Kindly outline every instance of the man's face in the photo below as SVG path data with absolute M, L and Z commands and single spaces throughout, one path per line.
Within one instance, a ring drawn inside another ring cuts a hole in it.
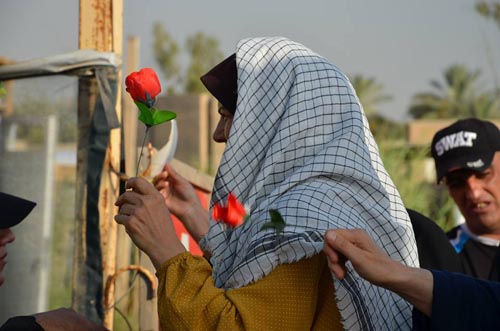
M 482 172 L 478 172 L 464 169 L 453 171 L 447 174 L 445 178 L 445 182 L 451 195 L 464 217 L 469 228 L 474 234 L 488 236 L 496 239 L 500 239 L 500 152 L 496 152 L 494 158 L 490 167 Z
M 7 262 L 6 260 L 7 254 L 6 246 L 15 240 L 15 236 L 11 230 L 7 228 L 8 229 L 0 229 L 0 287 L 4 282 L 3 270 Z

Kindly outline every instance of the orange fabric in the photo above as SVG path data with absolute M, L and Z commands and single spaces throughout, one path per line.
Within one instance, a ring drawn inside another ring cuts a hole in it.
M 179 239 L 183 244 L 186 249 L 187 250 L 194 255 L 202 256 L 203 254 L 196 241 L 192 238 L 187 230 L 179 219 L 175 215 L 171 214 L 175 231 Z M 195 190 L 199 198 L 204 209 L 208 210 L 208 203 L 210 196 L 210 194 L 202 190 L 195 188 Z

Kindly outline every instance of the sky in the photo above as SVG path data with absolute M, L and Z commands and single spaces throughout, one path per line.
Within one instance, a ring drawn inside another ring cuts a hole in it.
M 185 0 L 181 1 L 165 0 L 123 0 L 124 12 L 124 38 L 132 35 L 140 38 L 140 66 L 158 68 L 152 54 L 152 26 L 154 22 L 161 22 L 179 44 L 183 45 L 187 37 L 201 31 L 218 39 L 224 56 L 233 53 L 238 40 L 250 37 L 271 36 L 284 36 L 301 43 L 332 61 L 348 75 L 361 74 L 368 77 L 373 77 L 384 86 L 384 92 L 394 97 L 391 101 L 381 105 L 381 114 L 401 122 L 408 120 L 407 111 L 413 94 L 431 90 L 430 80 L 442 80 L 444 70 L 452 64 L 463 64 L 471 69 L 478 69 L 482 72 L 479 87 L 485 90 L 493 89 L 495 80 L 500 81 L 500 29 L 492 22 L 481 17 L 474 11 L 474 0 L 421 0 L 417 1 L 387 0 L 269 0 L 235 1 L 223 0 L 201 1 Z M 0 56 L 5 56 L 18 61 L 59 54 L 76 50 L 78 46 L 78 0 L 0 0 Z

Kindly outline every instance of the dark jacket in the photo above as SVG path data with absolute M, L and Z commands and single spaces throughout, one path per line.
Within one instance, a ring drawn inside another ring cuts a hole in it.
M 414 310 L 414 322 L 413 331 L 428 330 L 448 330 L 459 331 L 480 330 L 484 331 L 495 330 L 500 330 L 500 283 L 489 281 L 479 280 L 463 274 L 432 270 L 434 279 L 433 292 L 433 297 L 431 318 L 426 317 L 418 311 Z
M 411 209 L 407 209 L 412 225 L 414 232 L 418 250 L 420 267 L 425 269 L 444 270 L 454 272 L 463 272 L 459 257 L 450 243 L 444 231 L 433 221 L 421 214 Z

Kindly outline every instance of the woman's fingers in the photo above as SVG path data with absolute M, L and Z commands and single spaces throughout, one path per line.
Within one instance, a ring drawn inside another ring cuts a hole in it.
M 121 205 L 118 212 L 122 215 L 129 215 L 129 216 L 133 214 L 135 210 L 135 209 L 134 205 L 128 204 L 124 204 L 122 205 Z
M 171 187 L 175 187 L 176 183 L 185 179 L 177 173 L 171 165 L 165 164 L 162 172 L 156 176 L 155 176 L 153 180 L 153 184 L 157 190 L 161 192 L 166 199 L 168 197 Z
M 118 214 L 114 216 L 114 220 L 119 224 L 125 225 L 130 219 L 130 215 L 129 215 Z
M 155 185 L 155 186 L 162 183 L 166 181 L 168 177 L 168 173 L 165 169 L 165 166 L 164 168 L 160 173 L 155 176 L 154 177 L 152 181 L 153 185 Z
M 137 192 L 131 191 L 126 191 L 119 197 L 115 203 L 115 205 L 120 207 L 125 204 L 138 205 L 142 204 L 141 203 L 141 196 Z
M 167 177 L 170 177 L 175 180 L 176 179 L 182 178 L 170 164 L 166 164 L 164 168 L 164 169 L 167 173 Z
M 163 200 L 163 199 L 156 189 L 144 178 L 130 178 L 126 186 L 127 189 L 132 189 L 125 192 L 119 197 L 115 203 L 115 205 L 119 207 L 117 218 L 114 218 L 119 222 L 127 221 L 124 216 L 136 215 L 138 208 L 142 208 L 149 204 L 156 203 L 155 201 L 159 199 Z
M 140 193 L 138 194 L 145 195 L 150 194 L 156 191 L 155 187 L 148 181 L 146 179 L 139 177 L 133 177 L 128 180 L 126 184 L 126 189 L 131 189 L 135 192 Z
M 162 171 L 154 177 L 152 182 L 156 187 L 156 185 L 166 181 L 179 178 L 180 176 L 174 169 L 173 167 L 166 163 Z
M 124 203 L 119 204 L 118 214 L 114 217 L 115 221 L 120 224 L 124 224 L 127 223 L 134 214 L 137 207 L 137 204 L 132 204 L 128 202 L 125 202 L 126 198 L 123 198 L 122 202 Z M 129 193 L 133 193 L 136 195 L 133 191 Z

